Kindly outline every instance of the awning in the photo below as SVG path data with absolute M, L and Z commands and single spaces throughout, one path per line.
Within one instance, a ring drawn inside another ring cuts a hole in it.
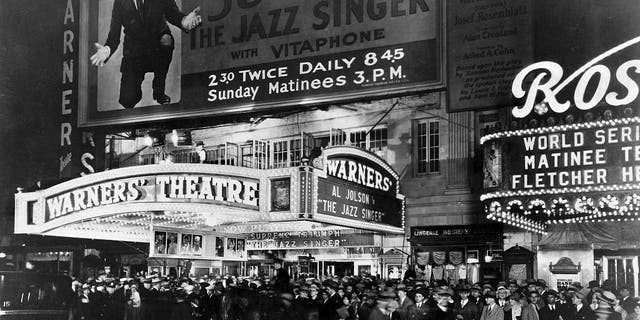
M 628 221 L 623 223 L 619 222 L 587 222 L 566 224 L 550 225 L 548 232 L 539 243 L 540 249 L 567 249 L 581 247 L 589 247 L 593 245 L 593 249 L 600 249 L 615 250 L 631 248 L 640 248 L 640 223 Z

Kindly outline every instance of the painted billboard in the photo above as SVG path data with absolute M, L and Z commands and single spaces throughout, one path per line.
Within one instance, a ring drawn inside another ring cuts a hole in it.
M 86 51 L 87 57 L 110 43 L 117 48 L 102 68 L 89 67 L 87 78 L 87 95 L 80 118 L 81 125 L 100 125 L 249 112 L 290 106 L 329 103 L 373 96 L 388 96 L 442 86 L 441 28 L 442 4 L 440 0 L 380 1 L 304 1 L 300 0 L 272 1 L 212 1 L 182 0 L 171 10 L 142 9 L 140 25 L 124 26 L 124 43 L 120 47 L 112 40 L 114 18 L 119 5 L 130 11 L 132 20 L 138 20 L 136 8 L 127 1 L 116 0 L 109 10 L 112 1 L 83 3 L 85 18 L 83 27 L 87 32 L 86 44 L 93 44 Z M 145 31 L 144 18 L 151 20 L 154 14 L 165 15 L 167 26 L 158 38 L 148 43 L 168 40 L 174 47 L 169 63 L 164 92 L 170 99 L 159 100 L 153 61 L 129 59 L 124 66 L 117 67 L 120 49 L 127 55 L 127 37 L 134 39 L 136 30 Z M 146 67 L 144 79 L 137 78 L 142 84 L 142 97 L 123 95 L 124 83 L 131 79 L 124 77 L 127 68 L 136 69 L 138 63 Z M 184 28 L 175 17 L 195 11 L 202 22 L 194 29 Z

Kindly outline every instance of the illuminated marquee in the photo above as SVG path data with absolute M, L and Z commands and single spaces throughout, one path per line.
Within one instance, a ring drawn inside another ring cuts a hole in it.
M 383 175 L 380 171 L 366 165 L 350 160 L 327 160 L 327 174 L 332 176 L 368 187 L 384 191 L 389 191 L 392 184 L 391 178 Z
M 402 195 L 398 195 L 398 176 L 386 163 L 374 155 L 356 148 L 341 147 L 325 149 L 326 157 L 324 167 L 327 178 L 319 177 L 317 187 L 317 201 L 316 212 L 334 223 L 338 222 L 346 226 L 361 228 L 366 224 L 378 225 L 400 231 L 404 223 L 404 203 Z
M 485 147 L 485 194 L 481 195 L 487 218 L 537 232 L 544 233 L 548 224 L 587 221 L 620 221 L 637 220 L 640 212 L 640 117 L 634 117 L 634 108 L 629 107 L 624 110 L 605 110 L 597 120 L 592 112 L 586 112 L 583 120 L 575 121 L 574 115 L 564 117 L 562 122 L 558 122 L 550 114 L 547 122 L 548 126 L 538 126 L 538 120 L 532 119 L 521 129 L 492 133 L 484 136 L 479 140 Z M 598 63 L 610 56 L 640 42 L 640 37 L 636 37 L 601 54 L 563 79 L 563 69 L 559 64 L 547 61 L 536 63 L 523 69 L 516 77 L 512 85 L 512 93 L 517 98 L 524 98 L 524 105 L 512 108 L 512 116 L 516 119 L 529 116 L 534 109 L 539 116 L 550 110 L 558 114 L 567 112 L 571 106 L 584 111 L 588 111 L 600 105 L 619 106 L 629 105 L 637 99 L 640 92 L 637 78 L 640 73 L 640 60 L 625 61 L 612 68 Z M 561 93 L 573 80 L 577 80 L 571 98 L 563 98 Z M 541 101 L 535 101 L 540 95 L 545 98 Z
M 259 181 L 234 177 L 210 175 L 159 175 L 157 176 L 146 176 L 138 178 L 118 180 L 87 186 L 46 198 L 45 221 L 49 221 L 71 213 L 97 207 L 137 201 L 156 201 L 177 200 L 211 202 L 232 205 L 239 205 L 245 208 L 258 210 L 259 198 Z

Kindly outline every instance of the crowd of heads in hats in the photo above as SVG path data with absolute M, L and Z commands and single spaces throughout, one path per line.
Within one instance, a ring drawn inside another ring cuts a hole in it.
M 452 319 L 460 320 L 519 319 L 564 319 L 627 319 L 640 320 L 640 303 L 633 295 L 633 289 L 626 286 L 616 287 L 609 279 L 603 282 L 591 281 L 585 286 L 577 281 L 557 291 L 549 289 L 544 279 L 492 283 L 471 283 L 461 280 L 456 283 L 444 281 L 429 281 L 408 277 L 403 280 L 384 280 L 374 276 L 353 276 L 291 279 L 278 262 L 278 269 L 273 278 L 224 276 L 184 277 L 162 277 L 154 274 L 143 277 L 114 279 L 104 275 L 84 281 L 74 280 L 72 284 L 78 298 L 71 306 L 77 309 L 72 314 L 81 314 L 82 304 L 90 304 L 93 316 L 76 319 L 327 319 L 372 319 L 427 320 Z M 114 307 L 108 305 L 112 296 L 122 297 Z M 130 313 L 138 316 L 128 317 Z

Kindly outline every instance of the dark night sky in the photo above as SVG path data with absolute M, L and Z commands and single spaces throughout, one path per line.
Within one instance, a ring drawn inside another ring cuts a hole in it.
M 59 141 L 61 97 L 62 43 L 62 22 L 47 17 L 63 17 L 66 0 L 3 0 L 0 6 L 0 37 L 3 43 L 0 47 L 0 125 L 2 135 L 0 146 L 0 217 L 13 216 L 13 196 L 17 186 L 29 187 L 39 179 L 57 178 L 57 156 Z

